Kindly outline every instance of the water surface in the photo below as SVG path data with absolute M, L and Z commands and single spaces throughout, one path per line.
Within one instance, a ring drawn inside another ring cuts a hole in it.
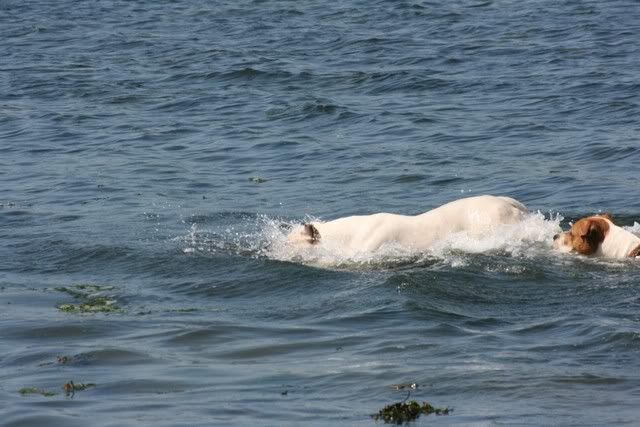
M 411 397 L 455 409 L 450 417 L 421 417 L 416 425 L 636 425 L 640 395 L 640 295 L 636 262 L 608 262 L 556 254 L 551 249 L 551 235 L 581 216 L 609 210 L 620 224 L 640 233 L 639 53 L 640 7 L 633 1 L 510 2 L 343 1 L 339 3 L 278 1 L 160 2 L 89 1 L 27 2 L 0 0 L 0 187 L 0 423 L 7 426 L 236 425 L 367 425 L 383 405 L 406 398 L 392 384 L 418 383 Z M 281 247 L 287 223 L 385 211 L 416 215 L 455 198 L 478 194 L 505 194 L 522 201 L 533 211 L 523 228 L 499 231 L 479 242 L 455 236 L 425 254 L 391 250 L 348 259 L 334 253 L 294 254 Z M 66 397 L 61 386 L 69 380 L 95 386 Z M 52 391 L 56 396 L 20 395 L 23 386 Z M 100 312 L 61 310 L 91 302 Z

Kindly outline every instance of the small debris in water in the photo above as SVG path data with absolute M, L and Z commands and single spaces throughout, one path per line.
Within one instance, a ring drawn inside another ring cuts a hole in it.
M 420 386 L 416 383 L 402 383 L 398 384 L 393 384 L 392 387 L 396 389 L 394 390 L 402 390 L 406 388 L 414 389 L 414 390 L 418 388 Z
M 56 361 L 57 362 L 45 362 L 38 365 L 38 366 L 42 367 L 43 366 L 49 366 L 54 364 L 55 363 L 62 364 L 66 364 L 72 361 L 74 357 L 70 356 L 57 356 Z
M 65 383 L 63 387 L 64 391 L 67 396 L 72 395 L 77 391 L 83 391 L 89 388 L 93 388 L 97 385 L 93 383 L 85 383 L 87 384 L 82 383 L 76 384 L 72 381 L 68 381 L 70 382 Z
M 249 181 L 253 182 L 254 183 L 258 183 L 258 184 L 267 182 L 267 179 L 260 177 L 249 177 Z
M 180 308 L 161 310 L 155 310 L 138 311 L 135 315 L 142 316 L 155 314 L 170 313 L 195 313 L 203 310 L 199 308 L 193 308 L 187 307 L 185 308 Z

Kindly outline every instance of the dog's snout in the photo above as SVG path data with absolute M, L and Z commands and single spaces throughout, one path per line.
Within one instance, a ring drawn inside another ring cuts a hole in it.
M 558 239 L 560 236 L 560 234 L 555 234 L 553 237 L 553 239 L 554 241 Z

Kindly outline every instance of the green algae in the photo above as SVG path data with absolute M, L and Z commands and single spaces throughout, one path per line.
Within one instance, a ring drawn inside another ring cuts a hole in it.
M 120 312 L 123 310 L 117 305 L 115 300 L 99 294 L 114 289 L 112 286 L 103 286 L 92 284 L 78 284 L 68 287 L 57 287 L 56 290 L 67 294 L 78 300 L 78 303 L 70 303 L 58 304 L 56 307 L 62 312 L 75 314 L 100 313 L 109 313 Z
M 93 313 L 108 313 L 121 312 L 122 310 L 117 306 L 115 301 L 100 297 L 98 298 L 94 298 L 78 304 L 60 304 L 56 307 L 61 311 L 68 313 L 80 314 Z
M 49 397 L 54 396 L 58 393 L 48 391 L 34 387 L 24 387 L 18 390 L 18 391 L 22 396 L 33 395 L 41 395 L 45 397 Z

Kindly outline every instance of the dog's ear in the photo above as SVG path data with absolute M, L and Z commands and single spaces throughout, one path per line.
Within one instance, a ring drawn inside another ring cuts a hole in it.
M 320 234 L 316 227 L 314 226 L 310 223 L 305 223 L 303 224 L 304 230 L 304 234 L 308 236 L 309 238 L 309 242 L 312 244 L 318 243 L 320 239 Z
M 596 216 L 602 217 L 609 220 L 609 221 L 613 222 L 613 218 L 611 214 L 607 212 L 599 214 Z
M 591 255 L 597 251 L 599 246 L 603 241 L 610 227 L 609 222 L 602 218 L 595 216 L 579 220 L 573 225 L 571 231 L 573 249 L 579 253 L 585 255 Z

